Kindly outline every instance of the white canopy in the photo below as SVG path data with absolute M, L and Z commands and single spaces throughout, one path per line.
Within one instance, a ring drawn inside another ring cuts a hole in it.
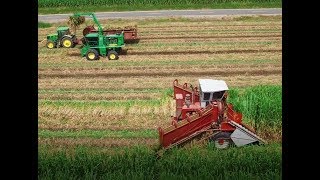
M 228 90 L 228 87 L 225 81 L 221 80 L 207 79 L 199 79 L 199 82 L 202 92 L 216 92 Z

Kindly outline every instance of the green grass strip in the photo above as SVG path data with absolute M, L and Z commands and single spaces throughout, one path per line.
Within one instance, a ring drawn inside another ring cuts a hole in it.
M 116 101 L 107 101 L 103 100 L 99 101 L 95 101 L 77 100 L 39 100 L 39 106 L 41 105 L 45 105 L 64 106 L 78 107 L 87 106 L 106 106 L 104 107 L 111 106 L 122 106 L 141 105 L 151 105 L 158 104 L 161 102 L 158 100 L 132 100 L 120 101 L 122 100 Z
M 89 0 L 38 0 L 38 13 L 41 14 L 66 13 L 78 12 L 80 8 L 82 12 L 88 11 L 92 12 L 107 11 L 128 11 L 147 10 L 180 9 L 204 9 L 208 8 L 215 9 L 228 9 L 233 8 L 237 9 L 246 8 L 282 8 L 282 0 L 212 0 L 205 0 L 201 1 L 193 0 L 134 0 Z
M 41 22 L 38 22 L 38 28 L 47 28 L 53 26 L 49 23 Z
M 147 130 L 149 129 L 143 130 L 132 131 L 128 130 L 120 130 L 114 131 L 116 130 L 77 130 L 79 131 L 71 130 L 64 130 L 54 131 L 43 129 L 39 129 L 38 132 L 38 137 L 45 138 L 158 138 L 158 132 L 155 130 Z
M 52 93 L 53 94 L 59 94 L 78 93 L 109 93 L 113 94 L 117 93 L 155 93 L 164 92 L 167 90 L 165 89 L 155 88 L 153 89 L 141 89 L 143 90 L 128 89 L 122 90 L 124 89 L 116 90 L 97 89 L 48 89 L 50 90 L 44 89 L 40 89 L 38 90 L 38 94 Z
M 44 100 L 40 99 L 38 103 L 39 106 L 66 106 L 78 108 L 83 108 L 87 107 L 87 108 L 100 106 L 105 107 L 123 107 L 142 106 L 159 106 L 168 101 L 164 99 L 144 100 L 127 100 L 107 101 L 103 100 L 99 101 L 95 101 L 77 100 Z
M 282 148 L 280 144 L 274 144 L 263 146 L 248 146 L 223 150 L 214 149 L 210 144 L 206 147 L 195 147 L 188 149 L 173 149 L 166 152 L 161 158 L 157 159 L 156 153 L 153 149 L 142 146 L 125 147 L 119 148 L 112 152 L 103 148 L 97 151 L 96 149 L 82 146 L 69 149 L 61 149 L 57 151 L 48 147 L 40 147 L 38 155 L 38 175 L 39 179 L 273 179 L 281 179 L 282 172 Z
M 256 86 L 243 89 L 231 89 L 229 92 L 229 102 L 233 104 L 235 109 L 240 112 L 248 119 L 257 123 L 257 124 L 270 125 L 272 126 L 281 123 L 282 117 L 282 86 L 276 85 L 262 85 L 260 86 Z

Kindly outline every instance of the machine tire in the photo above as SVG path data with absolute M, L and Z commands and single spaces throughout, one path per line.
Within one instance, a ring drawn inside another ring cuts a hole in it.
M 50 49 L 56 48 L 56 43 L 50 40 L 51 41 L 47 41 L 46 46 L 49 50 Z
M 117 52 L 113 50 L 110 50 L 107 55 L 108 59 L 111 60 L 118 60 L 119 58 L 119 56 Z
M 214 143 L 215 148 L 220 149 L 224 149 L 229 148 L 232 144 L 233 143 L 230 137 L 232 133 L 228 132 L 219 132 L 219 133 L 215 135 L 210 138 L 210 141 Z
M 67 48 L 71 48 L 75 46 L 75 45 L 72 38 L 68 37 L 64 37 L 61 41 L 61 43 L 62 47 Z
M 77 36 L 73 36 L 72 40 L 73 42 L 72 48 L 74 48 L 78 43 L 78 41 L 76 37 Z
M 89 49 L 86 54 L 86 59 L 90 61 L 97 60 L 99 59 L 99 54 L 97 50 L 93 49 Z
M 115 51 L 119 54 L 117 55 L 122 54 L 122 48 L 116 48 Z

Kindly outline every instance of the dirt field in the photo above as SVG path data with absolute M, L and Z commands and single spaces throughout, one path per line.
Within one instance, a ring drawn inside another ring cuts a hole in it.
M 216 78 L 224 80 L 228 83 L 230 89 L 259 85 L 281 85 L 282 81 L 282 16 L 269 17 L 248 17 L 217 19 L 188 19 L 182 18 L 135 20 L 115 20 L 101 21 L 103 26 L 117 26 L 137 25 L 139 35 L 141 39 L 139 43 L 126 45 L 127 55 L 121 55 L 118 61 L 109 61 L 105 58 L 101 57 L 99 61 L 87 61 L 84 57 L 80 57 L 80 48 L 66 49 L 60 48 L 51 50 L 44 47 L 45 43 L 42 41 L 47 35 L 56 31 L 56 27 L 64 23 L 54 24 L 53 27 L 40 29 L 38 37 L 39 41 L 38 56 L 38 95 L 39 99 L 38 124 L 39 130 L 59 131 L 64 130 L 125 130 L 136 131 L 148 129 L 156 131 L 157 127 L 168 125 L 174 109 L 171 98 L 167 95 L 174 79 L 178 79 L 180 83 L 188 82 L 196 85 L 199 78 Z M 91 139 L 87 137 L 83 138 L 75 138 L 71 141 L 69 137 L 54 138 L 49 136 L 39 137 L 39 144 L 69 145 L 76 144 L 106 145 L 110 146 L 114 144 L 125 145 L 136 143 L 152 144 L 157 143 L 157 137 L 147 138 L 140 138 L 140 140 L 117 138 Z M 81 37 L 81 29 L 76 32 Z

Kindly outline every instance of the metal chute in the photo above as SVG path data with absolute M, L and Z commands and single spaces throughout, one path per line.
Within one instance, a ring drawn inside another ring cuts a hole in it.
M 233 121 L 230 121 L 229 123 L 234 126 L 236 127 L 236 128 L 232 134 L 230 136 L 235 145 L 239 147 L 242 146 L 256 142 L 263 143 L 265 143 L 265 141 L 257 135 L 252 132 L 239 124 Z

